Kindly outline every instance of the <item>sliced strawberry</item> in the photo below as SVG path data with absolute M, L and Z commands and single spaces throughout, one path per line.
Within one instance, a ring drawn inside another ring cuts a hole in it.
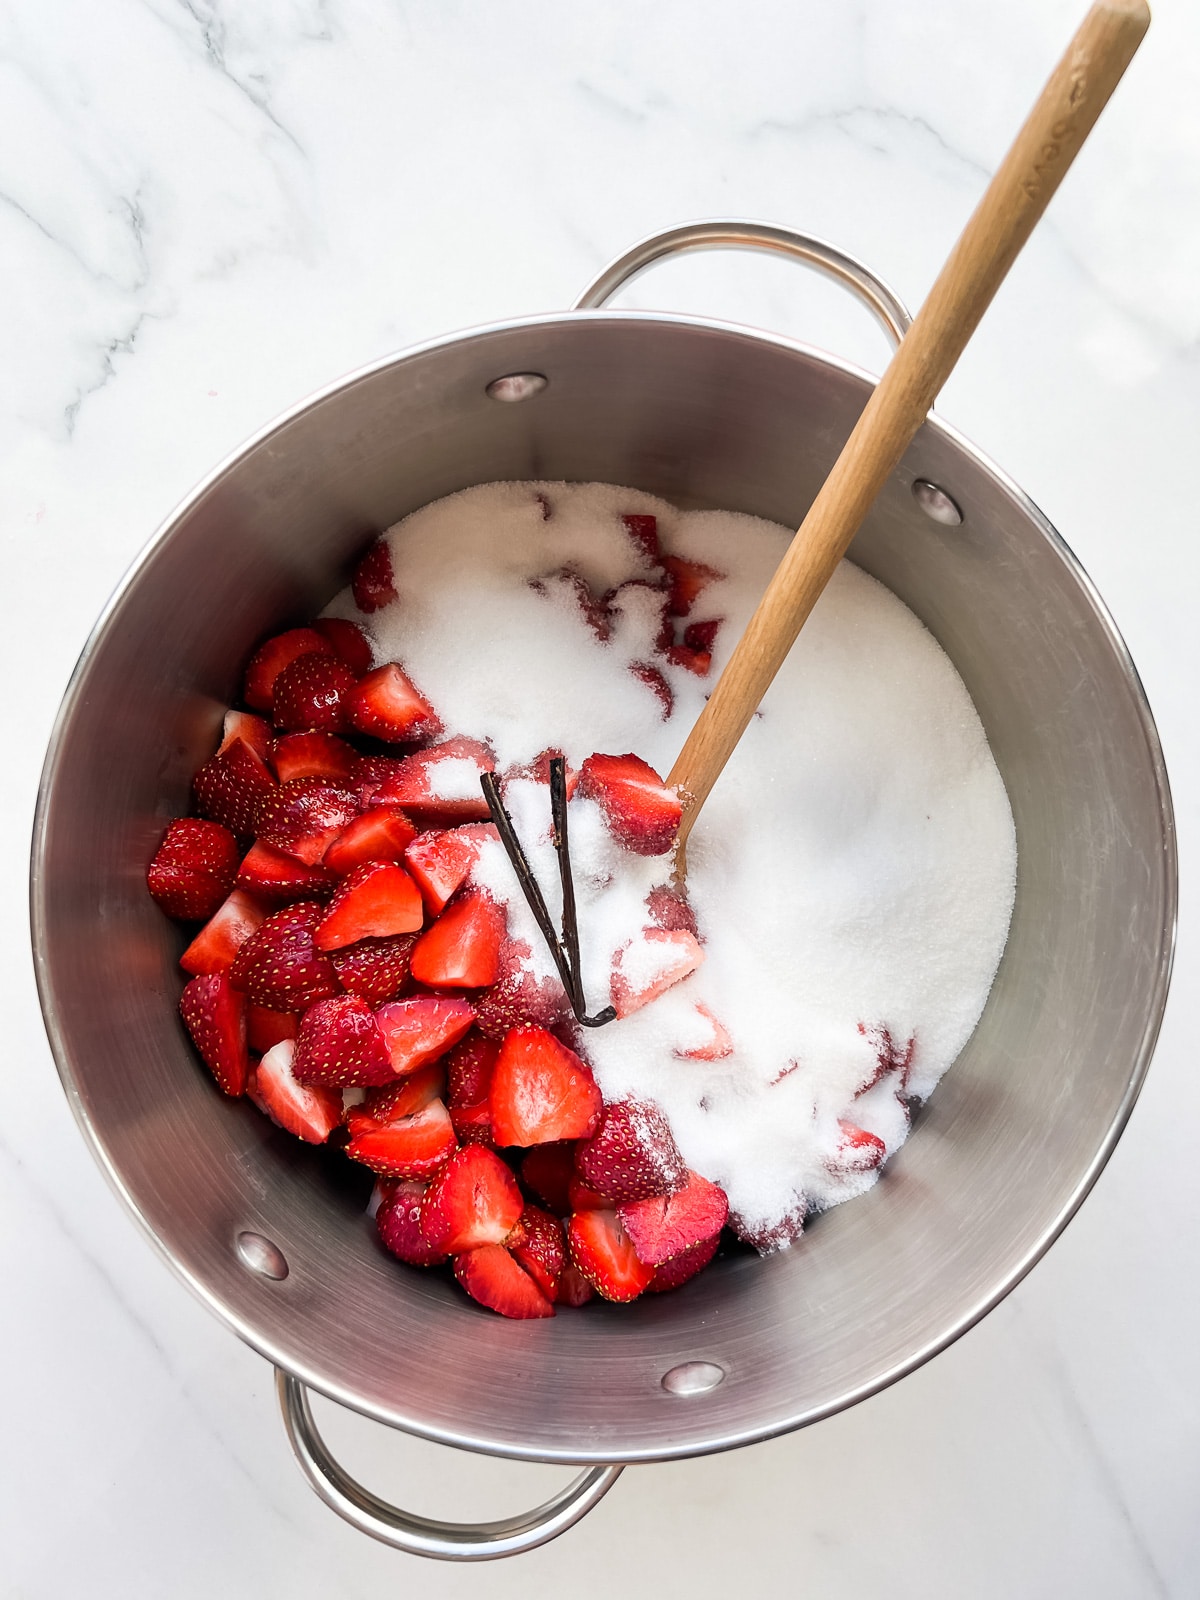
M 574 1214 L 567 1220 L 567 1236 L 573 1263 L 603 1298 L 620 1303 L 632 1301 L 646 1289 L 653 1277 L 653 1268 L 640 1260 L 617 1212 L 612 1210 L 590 1210 Z
M 287 734 L 273 740 L 270 745 L 269 761 L 281 783 L 303 778 L 321 778 L 347 789 L 353 788 L 353 777 L 358 757 L 353 748 L 331 732 L 299 732 Z
M 535 1206 L 526 1204 L 520 1218 L 524 1236 L 520 1243 L 514 1243 L 509 1247 L 514 1258 L 529 1274 L 547 1299 L 555 1301 L 566 1257 L 563 1227 L 558 1218 Z
M 349 1109 L 344 1118 L 352 1134 L 412 1115 L 436 1100 L 445 1098 L 446 1072 L 440 1060 L 422 1068 L 408 1076 L 369 1090 L 360 1104 Z
M 192 974 L 209 974 L 230 968 L 238 952 L 262 924 L 268 914 L 266 908 L 243 890 L 235 888 L 180 956 L 180 967 Z
M 733 1049 L 733 1040 L 728 1030 L 706 1005 L 697 1002 L 695 1009 L 706 1032 L 706 1036 L 701 1042 L 684 1049 L 677 1047 L 673 1053 L 681 1059 L 708 1061 L 722 1060 L 729 1056 Z
M 575 1145 L 572 1140 L 537 1145 L 527 1151 L 521 1162 L 521 1180 L 556 1214 L 562 1218 L 574 1208 L 570 1205 L 569 1186 L 575 1177 L 574 1156 Z
M 315 943 L 320 950 L 333 951 L 367 938 L 381 939 L 418 931 L 423 924 L 423 905 L 418 887 L 404 870 L 393 862 L 368 861 L 352 870 L 334 894 L 327 913 L 315 933 Z M 414 958 L 420 948 L 419 943 L 412 954 Z
M 580 1307 L 595 1297 L 595 1291 L 587 1279 L 571 1261 L 567 1259 L 560 1277 L 558 1289 L 555 1299 L 557 1304 L 563 1304 L 576 1308 Z
M 353 622 L 337 618 L 322 617 L 315 620 L 312 627 L 331 645 L 338 656 L 356 677 L 361 677 L 371 669 L 373 662 L 372 647 L 361 629 Z
M 611 621 L 606 604 L 595 595 L 584 577 L 573 568 L 565 567 L 545 578 L 532 580 L 529 585 L 535 592 L 575 604 L 582 619 L 601 642 L 607 641 L 611 632 Z
M 420 825 L 451 826 L 464 822 L 489 820 L 491 814 L 478 782 L 482 773 L 494 770 L 494 759 L 486 746 L 470 738 L 454 737 L 403 758 L 387 771 L 373 792 L 372 804 L 401 806 Z
M 429 910 L 435 915 L 439 914 L 453 894 L 465 883 L 477 861 L 485 833 L 485 824 L 448 830 L 433 830 L 417 836 L 404 852 L 405 865 L 418 884 Z
M 650 923 L 670 931 L 685 931 L 699 937 L 699 929 L 695 915 L 682 889 L 665 884 L 654 887 L 647 896 L 646 905 Z
M 417 1266 L 433 1266 L 445 1262 L 449 1257 L 430 1246 L 421 1233 L 419 1224 L 420 1204 L 428 1186 L 423 1182 L 409 1180 L 399 1182 L 378 1208 L 375 1219 L 380 1238 L 386 1249 L 406 1263 Z
M 681 1286 L 695 1276 L 707 1266 L 715 1255 L 720 1244 L 720 1234 L 715 1234 L 710 1238 L 699 1242 L 655 1268 L 653 1277 L 647 1288 L 650 1293 L 667 1292 Z
M 589 1184 L 576 1173 L 570 1180 L 568 1188 L 568 1213 L 572 1213 L 593 1210 L 612 1210 L 614 1202 Z
M 346 697 L 346 708 L 351 725 L 359 732 L 390 742 L 405 742 L 433 737 L 441 731 L 442 725 L 433 708 L 397 664 L 389 663 L 364 676 Z
M 318 902 L 304 900 L 268 916 L 238 950 L 230 970 L 230 979 L 254 1004 L 281 1011 L 302 1011 L 313 1003 L 340 994 L 340 984 L 331 961 L 314 946 L 313 935 L 325 912 Z
M 473 1029 L 454 1048 L 446 1058 L 448 1082 L 448 1102 L 452 1109 L 459 1106 L 473 1106 L 487 1097 L 500 1047 L 498 1042 Z
M 643 579 L 631 579 L 606 592 L 604 605 L 613 622 L 613 629 L 620 629 L 626 621 L 636 636 L 653 630 L 653 648 L 660 653 L 668 649 L 674 641 L 674 631 L 669 612 L 669 593 L 661 584 Z
M 657 530 L 657 517 L 652 514 L 622 514 L 621 521 L 626 531 L 650 561 L 656 565 L 660 563 L 661 559 Z
M 751 1223 L 743 1216 L 731 1212 L 728 1223 L 740 1240 L 751 1245 L 762 1255 L 768 1255 L 787 1247 L 802 1235 L 806 1212 L 805 1202 L 801 1198 L 784 1216 L 769 1223 Z
M 499 1244 L 486 1244 L 463 1252 L 455 1258 L 453 1270 L 456 1278 L 468 1294 L 479 1303 L 504 1316 L 516 1319 L 525 1319 L 554 1316 L 554 1308 L 511 1254 Z
M 291 662 L 308 653 L 333 654 L 333 646 L 313 628 L 304 627 L 286 631 L 267 640 L 252 655 L 247 667 L 243 685 L 243 698 L 254 710 L 271 711 L 276 678 Z
M 465 1035 L 475 1019 L 474 1007 L 464 1000 L 423 995 L 384 1004 L 377 1013 L 377 1021 L 388 1047 L 393 1072 L 398 1076 L 411 1073 L 442 1055 Z
M 416 935 L 409 934 L 383 939 L 366 939 L 332 953 L 331 958 L 341 984 L 345 992 L 361 996 L 373 1006 L 378 1006 L 396 997 L 407 983 L 410 972 L 412 950 L 416 942 Z
M 347 726 L 346 703 L 356 684 L 355 676 L 336 655 L 309 653 L 298 658 L 285 667 L 275 681 L 272 706 L 275 727 L 296 732 L 322 732 L 337 734 Z
M 412 975 L 417 981 L 434 988 L 479 988 L 494 984 L 500 973 L 500 949 L 506 933 L 506 913 L 484 889 L 471 889 L 463 892 L 445 908 L 433 925 L 419 939 L 412 956 Z M 414 884 L 413 891 L 419 907 L 420 899 Z
M 272 737 L 272 729 L 269 721 L 251 713 L 230 709 L 224 715 L 222 741 L 218 748 L 218 753 L 239 740 L 246 745 L 265 762 L 268 758 Z
M 625 1017 L 656 999 L 668 989 L 692 974 L 705 960 L 705 951 L 695 936 L 685 931 L 645 928 L 639 939 L 619 949 L 613 963 L 612 1002 L 619 1018 Z
M 657 1267 L 695 1245 L 720 1233 L 728 1215 L 728 1200 L 723 1190 L 695 1172 L 688 1172 L 686 1187 L 671 1195 L 644 1199 L 619 1206 L 618 1213 L 640 1259 L 652 1267 Z
M 394 1075 L 385 1043 L 370 1006 L 358 996 L 339 995 L 312 1003 L 302 1015 L 292 1069 L 298 1083 L 333 1087 L 366 1086 L 390 1083 Z
M 340 1123 L 342 1115 L 342 1098 L 340 1090 L 328 1087 L 303 1085 L 297 1082 L 292 1071 L 297 1046 L 293 1039 L 283 1039 L 274 1045 L 254 1068 L 249 1093 L 255 1104 L 282 1128 L 308 1143 L 322 1144 Z
M 390 779 L 404 765 L 401 757 L 382 755 L 359 756 L 356 761 L 352 781 L 348 786 L 356 791 L 361 807 L 364 811 L 375 804 L 374 796 L 386 779 Z
M 450 1106 L 450 1118 L 460 1145 L 478 1144 L 494 1149 L 495 1143 L 491 1120 L 490 1102 L 486 1099 L 471 1105 Z
M 193 791 L 197 808 L 203 816 L 226 827 L 237 834 L 251 835 L 257 832 L 261 815 L 278 794 L 278 786 L 262 758 L 239 737 L 227 744 L 199 768 L 193 780 Z
M 371 613 L 397 600 L 390 550 L 385 538 L 378 538 L 368 549 L 357 566 L 352 581 L 352 592 L 359 611 Z
M 687 1169 L 677 1147 L 665 1116 L 656 1105 L 649 1101 L 625 1100 L 607 1104 L 596 1133 L 576 1146 L 575 1165 L 582 1178 L 614 1204 L 677 1192 L 687 1182 Z
M 357 797 L 349 790 L 320 779 L 298 779 L 279 786 L 271 802 L 263 807 L 258 827 L 259 836 L 262 841 L 308 865 L 320 864 L 327 849 L 359 812 Z
M 706 565 L 679 557 L 667 555 L 662 558 L 662 564 L 670 579 L 669 600 L 671 614 L 680 617 L 688 615 L 696 599 L 711 583 L 722 578 L 724 574 Z
M 493 1074 L 490 1096 L 494 1136 L 499 1146 L 526 1146 L 564 1139 L 586 1138 L 594 1132 L 604 1106 L 591 1072 L 581 1058 L 541 1027 L 522 1026 L 511 1029 L 505 1038 Z
M 300 900 L 327 896 L 333 892 L 336 882 L 334 875 L 317 866 L 310 866 L 260 841 L 253 846 L 242 861 L 237 874 L 237 885 L 265 903 L 277 906 Z
M 685 627 L 682 644 L 691 651 L 711 654 L 723 619 L 718 618 L 692 623 Z
M 347 1155 L 382 1175 L 401 1179 L 430 1178 L 456 1153 L 457 1143 L 447 1109 L 441 1099 L 434 1099 L 414 1113 L 361 1131 L 353 1136 L 347 1146 Z
M 870 1026 L 860 1021 L 857 1025 L 857 1032 L 864 1037 L 876 1053 L 876 1067 L 855 1090 L 855 1097 L 865 1094 L 891 1072 L 899 1073 L 899 1091 L 902 1097 L 916 1052 L 916 1035 L 912 1033 L 902 1048 L 895 1040 L 889 1028 L 881 1025 Z
M 548 786 L 550 781 L 550 763 L 553 758 L 565 759 L 561 749 L 548 747 L 526 763 L 508 768 L 503 777 L 504 786 L 513 780 L 522 779 L 539 782 Z M 566 764 L 564 775 L 566 799 L 572 798 L 578 783 L 578 772 Z
M 685 644 L 674 644 L 666 651 L 668 662 L 701 677 L 707 675 L 711 668 L 712 662 L 711 652 L 694 650 Z
M 493 1152 L 477 1145 L 462 1148 L 451 1156 L 422 1201 L 421 1231 L 432 1246 L 452 1254 L 488 1243 L 501 1243 L 513 1232 L 525 1207 L 516 1181 L 509 1167 Z
M 656 772 L 638 756 L 630 753 L 619 756 L 595 754 L 588 757 L 581 769 L 579 793 L 597 800 L 612 836 L 625 848 L 640 855 L 658 855 L 670 850 L 678 831 L 682 809 L 678 794 L 666 786 Z
M 502 946 L 500 954 L 501 975 L 494 985 L 476 999 L 477 1022 L 481 1031 L 493 1038 L 502 1040 L 510 1029 L 522 1024 L 533 1024 L 550 1030 L 560 1026 L 569 1014 L 570 1006 L 561 982 L 555 977 L 540 977 L 521 964 L 531 953 L 525 942 L 509 940 Z
M 299 1018 L 294 1014 L 277 1011 L 247 1003 L 246 1013 L 248 1045 L 251 1051 L 264 1056 L 279 1042 L 297 1038 Z
M 236 838 L 228 829 L 215 822 L 189 818 L 172 821 L 147 870 L 147 884 L 150 892 L 166 915 L 186 920 L 205 920 L 216 912 L 232 888 L 239 854 Z
M 886 1144 L 878 1136 L 846 1120 L 838 1118 L 839 1136 L 835 1155 L 831 1164 L 842 1171 L 856 1173 L 871 1171 L 879 1167 L 886 1154 Z
M 402 862 L 407 848 L 416 837 L 416 829 L 402 812 L 392 807 L 375 807 L 354 818 L 326 850 L 323 865 L 339 876 L 345 876 L 354 868 L 368 861 Z
M 180 1013 L 197 1050 L 224 1092 L 232 1096 L 240 1096 L 245 1092 L 249 1067 L 244 998 L 234 990 L 224 972 L 194 976 L 184 987 L 180 1001 Z
M 672 715 L 674 704 L 673 691 L 657 667 L 645 662 L 632 662 L 629 671 L 658 698 L 662 708 L 662 720 L 666 720 Z

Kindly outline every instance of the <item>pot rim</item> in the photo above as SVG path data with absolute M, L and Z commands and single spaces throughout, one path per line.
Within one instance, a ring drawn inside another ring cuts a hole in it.
M 246 457 L 305 412 L 385 370 L 478 337 L 570 324 L 581 318 L 611 324 L 652 322 L 727 334 L 779 347 L 873 385 L 878 380 L 858 365 L 808 343 L 734 321 L 672 312 L 600 309 L 542 313 L 473 326 L 414 344 L 352 370 L 282 411 L 223 458 L 173 507 L 131 562 L 106 601 L 81 650 L 54 721 L 40 778 L 31 843 L 30 914 L 33 961 L 44 1025 L 63 1088 L 82 1135 L 108 1183 L 168 1267 L 223 1324 L 275 1366 L 326 1397 L 358 1413 L 432 1441 L 501 1458 L 574 1465 L 613 1463 L 613 1456 L 585 1447 L 525 1448 L 474 1436 L 464 1431 L 403 1422 L 366 1403 L 347 1386 L 331 1382 L 285 1355 L 169 1251 L 135 1200 L 84 1107 L 58 1020 L 46 962 L 47 918 L 42 889 L 46 825 L 62 739 L 75 712 L 91 659 L 116 611 L 158 549 L 189 510 Z M 1159 734 L 1142 682 L 1123 638 L 1097 588 L 1075 554 L 1034 501 L 973 442 L 932 410 L 925 422 L 987 474 L 1056 551 L 1076 581 L 1127 678 L 1153 770 L 1162 830 L 1163 920 L 1156 973 L 1146 1021 L 1126 1090 L 1105 1136 L 1068 1198 L 1017 1262 L 991 1290 L 939 1334 L 887 1370 L 823 1406 L 711 1439 L 623 1452 L 620 1461 L 650 1463 L 715 1453 L 778 1437 L 849 1408 L 919 1368 L 972 1328 L 1019 1284 L 1063 1232 L 1098 1179 L 1127 1124 L 1147 1073 L 1161 1028 L 1173 966 L 1178 910 L 1178 856 L 1172 797 Z

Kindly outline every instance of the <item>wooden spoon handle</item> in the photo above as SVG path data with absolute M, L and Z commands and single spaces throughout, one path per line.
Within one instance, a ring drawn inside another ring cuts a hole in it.
M 1145 0 L 1098 0 L 1088 13 L 962 233 L 788 549 L 673 766 L 667 782 L 679 788 L 684 802 L 679 857 L 697 814 L 859 526 L 927 414 L 969 338 L 1134 55 L 1151 19 Z

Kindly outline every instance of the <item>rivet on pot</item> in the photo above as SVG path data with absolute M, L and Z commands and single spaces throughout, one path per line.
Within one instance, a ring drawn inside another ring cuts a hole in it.
M 725 1369 L 716 1363 L 705 1361 L 688 1361 L 671 1369 L 662 1377 L 662 1387 L 672 1394 L 683 1397 L 707 1393 L 719 1385 L 726 1375 Z
M 506 374 L 493 380 L 485 386 L 488 397 L 498 401 L 514 403 L 526 400 L 542 392 L 548 386 L 548 379 L 545 375 L 534 372 Z
M 964 520 L 963 513 L 954 499 L 939 486 L 927 480 L 917 478 L 912 485 L 912 493 L 921 509 L 934 521 L 949 526 L 960 526 Z
M 237 1255 L 247 1269 L 261 1276 L 276 1280 L 282 1280 L 288 1276 L 289 1266 L 281 1250 L 273 1242 L 257 1232 L 245 1231 L 238 1234 L 235 1242 Z

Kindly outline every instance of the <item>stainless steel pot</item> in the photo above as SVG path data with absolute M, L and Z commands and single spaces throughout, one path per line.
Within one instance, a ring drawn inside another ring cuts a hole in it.
M 442 338 L 357 372 L 284 415 L 217 469 L 160 528 L 100 618 L 68 689 L 47 756 L 32 853 L 33 936 L 45 1021 L 67 1094 L 98 1162 L 166 1260 L 212 1310 L 278 1368 L 285 1420 L 300 1461 L 323 1498 L 365 1531 L 418 1554 L 476 1560 L 531 1547 L 564 1530 L 602 1496 L 624 1463 L 674 1458 L 748 1444 L 818 1420 L 882 1388 L 936 1353 L 993 1307 L 1047 1248 L 1087 1193 L 1121 1133 L 1148 1065 L 1166 998 L 1177 896 L 1173 822 L 1160 745 L 1134 666 L 1098 595 L 1054 529 L 1012 482 L 937 417 L 926 422 L 855 542 L 851 558 L 901 596 L 948 650 L 977 705 L 1016 814 L 1020 877 L 1009 943 L 979 1028 L 873 1191 L 824 1217 L 786 1254 L 722 1261 L 678 1294 L 522 1324 L 475 1310 L 452 1286 L 384 1259 L 362 1217 L 369 1179 L 277 1132 L 247 1103 L 228 1104 L 191 1057 L 177 1020 L 179 935 L 145 894 L 144 870 L 167 819 L 187 809 L 190 774 L 211 749 L 246 655 L 259 637 L 324 605 L 367 537 L 430 500 L 476 482 L 530 477 L 633 484 L 682 504 L 732 508 L 796 526 L 863 405 L 871 379 L 826 354 L 758 331 L 682 316 L 575 309 Z M 588 1469 L 554 1501 L 527 1516 L 477 1528 L 431 1523 L 386 1506 L 342 1473 L 315 1433 L 304 1385 L 381 1421 L 451 1445 Z M 751 224 L 701 224 L 649 239 L 598 279 L 579 306 L 596 306 L 633 272 L 671 250 L 732 245 L 781 250 L 833 271 L 900 337 L 908 315 L 866 268 L 815 240 Z

